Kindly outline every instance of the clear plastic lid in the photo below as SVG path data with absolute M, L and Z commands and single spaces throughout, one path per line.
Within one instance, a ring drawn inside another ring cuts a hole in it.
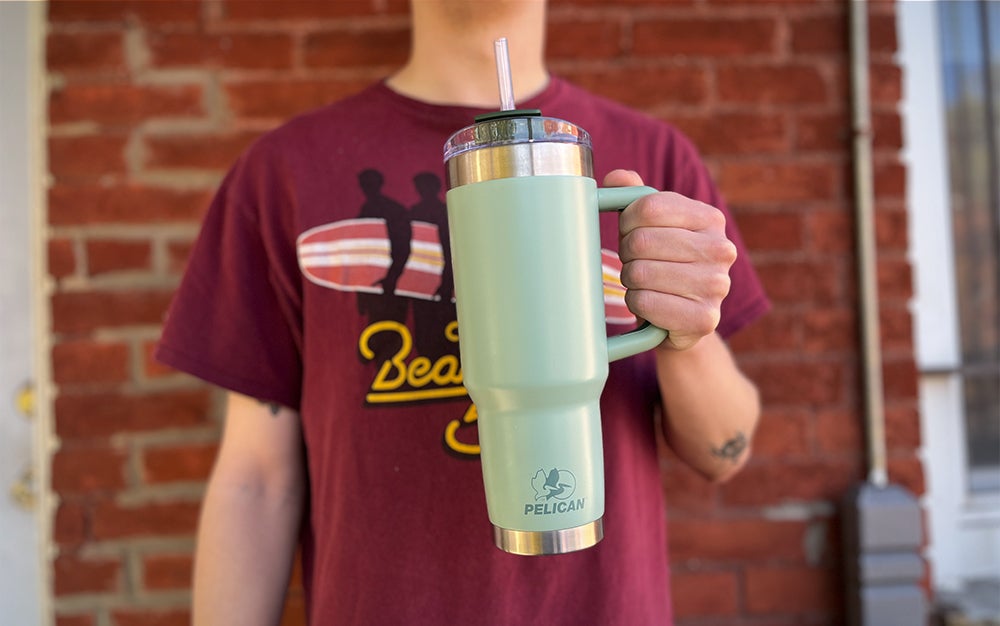
M 508 115 L 490 119 L 484 119 L 453 134 L 444 145 L 444 161 L 466 152 L 483 148 L 517 144 L 550 142 L 574 144 L 591 149 L 590 135 L 582 128 L 565 120 L 537 115 L 521 116 Z

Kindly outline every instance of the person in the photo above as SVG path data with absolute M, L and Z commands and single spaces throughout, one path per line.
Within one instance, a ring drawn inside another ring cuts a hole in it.
M 413 0 L 410 58 L 397 72 L 356 95 L 301 115 L 259 138 L 233 165 L 210 206 L 156 351 L 160 361 L 229 390 L 222 442 L 203 502 L 194 566 L 194 624 L 277 624 L 297 550 L 311 624 L 671 624 L 663 490 L 657 455 L 657 427 L 680 459 L 711 480 L 725 480 L 745 463 L 760 409 L 756 386 L 739 370 L 724 339 L 765 312 L 769 305 L 730 218 L 692 144 L 676 129 L 550 75 L 543 61 L 546 1 Z M 613 363 L 602 400 L 607 502 L 604 540 L 594 547 L 563 555 L 531 557 L 508 554 L 493 546 L 478 458 L 474 407 L 462 388 L 453 300 L 441 277 L 450 273 L 443 219 L 416 208 L 426 190 L 443 189 L 442 146 L 449 135 L 483 112 L 499 108 L 492 41 L 508 36 L 518 105 L 577 123 L 593 136 L 596 179 L 609 186 L 648 184 L 664 191 L 638 200 L 620 214 L 602 214 L 602 247 L 627 290 L 608 328 L 618 334 L 639 317 L 671 331 L 667 340 L 652 351 Z M 396 265 L 398 233 L 409 229 L 412 245 L 406 267 Z M 394 212 L 381 218 L 369 211 L 374 196 Z M 413 304 L 425 322 L 415 330 Z M 411 305 L 403 319 L 399 300 Z

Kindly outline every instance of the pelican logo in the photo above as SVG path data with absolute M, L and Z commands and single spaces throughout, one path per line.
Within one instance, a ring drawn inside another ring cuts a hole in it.
M 545 515 L 575 511 L 583 509 L 585 502 L 585 498 L 572 499 L 576 491 L 577 484 L 575 475 L 568 470 L 553 468 L 547 471 L 540 468 L 531 479 L 530 484 L 535 493 L 535 501 L 526 503 L 524 509 L 524 515 Z

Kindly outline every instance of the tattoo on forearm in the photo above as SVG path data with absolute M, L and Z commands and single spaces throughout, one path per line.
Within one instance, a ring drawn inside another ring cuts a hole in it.
M 271 402 L 260 400 L 259 402 L 265 405 L 269 410 L 272 416 L 277 416 L 281 408 L 279 404 Z
M 747 438 L 742 432 L 738 432 L 734 437 L 730 439 L 720 448 L 713 448 L 711 451 L 713 455 L 721 459 L 735 463 L 743 453 L 747 447 Z

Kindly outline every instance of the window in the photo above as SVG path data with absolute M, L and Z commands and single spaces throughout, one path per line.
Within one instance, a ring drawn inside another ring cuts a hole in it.
M 969 477 L 968 491 L 976 493 L 1000 491 L 1000 147 L 1000 3 L 983 0 L 958 0 L 939 3 L 941 36 L 944 102 L 946 108 L 950 203 L 960 342 L 960 367 Z

